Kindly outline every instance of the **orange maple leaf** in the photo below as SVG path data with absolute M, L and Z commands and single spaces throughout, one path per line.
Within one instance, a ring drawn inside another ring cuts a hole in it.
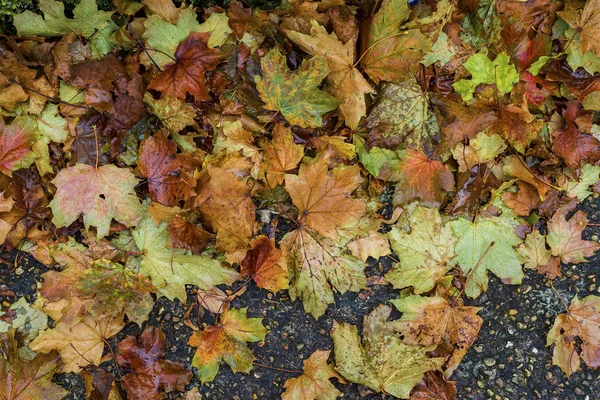
M 366 204 L 361 200 L 349 196 L 361 183 L 360 169 L 357 165 L 349 166 L 339 166 L 328 172 L 329 155 L 323 155 L 302 164 L 298 175 L 285 174 L 285 187 L 292 199 L 293 204 L 300 210 L 300 223 L 305 223 L 325 237 L 336 238 L 336 228 L 340 227 L 350 221 L 355 221 L 362 217 L 366 210 Z
M 445 166 L 442 162 L 431 159 L 421 151 L 411 150 L 407 150 L 405 157 L 400 161 L 399 168 L 402 174 L 400 183 L 394 196 L 394 204 L 401 204 L 407 203 L 415 199 L 420 199 L 423 205 L 430 207 L 439 207 L 444 201 L 446 196 L 446 192 L 454 190 L 454 178 L 452 174 Z
M 285 263 L 281 263 L 281 250 L 275 248 L 275 244 L 274 240 L 262 235 L 251 241 L 252 249 L 247 252 L 245 257 L 242 261 L 240 271 L 243 276 L 251 276 L 256 283 L 258 287 L 266 289 L 274 293 L 282 289 L 288 289 L 288 272 Z

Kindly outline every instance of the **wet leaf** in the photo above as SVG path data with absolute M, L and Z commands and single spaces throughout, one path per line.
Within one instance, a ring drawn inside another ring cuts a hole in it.
M 565 215 L 560 208 L 548 223 L 548 231 L 547 242 L 550 247 L 553 256 L 559 256 L 562 262 L 575 264 L 585 262 L 587 257 L 591 257 L 596 251 L 600 249 L 600 244 L 592 241 L 584 240 L 582 237 L 583 232 L 587 225 L 588 221 L 586 213 L 580 210 L 575 213 L 568 221 Z
M 343 383 L 343 379 L 327 361 L 330 351 L 316 350 L 308 359 L 304 361 L 304 371 L 302 375 L 296 378 L 292 378 L 287 380 L 284 385 L 285 391 L 282 395 L 282 400 L 334 400 L 343 394 L 329 381 L 332 378 L 336 378 Z
M 251 241 L 252 248 L 247 252 L 245 257 L 240 264 L 240 270 L 241 274 L 247 277 L 251 277 L 256 283 L 258 287 L 263 288 L 275 293 L 280 290 L 288 288 L 288 272 L 281 258 L 281 250 L 275 248 L 275 241 L 265 236 L 259 236 Z

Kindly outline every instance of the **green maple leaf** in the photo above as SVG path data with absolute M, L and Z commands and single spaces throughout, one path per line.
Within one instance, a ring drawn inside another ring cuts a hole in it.
M 437 282 L 445 273 L 447 268 L 454 264 L 453 260 L 455 255 L 454 248 L 456 240 L 448 224 L 444 225 L 438 210 L 424 207 L 418 203 L 413 203 L 405 209 L 399 221 L 388 234 L 392 248 L 399 257 L 400 262 L 384 276 L 393 284 L 394 288 L 401 288 L 413 286 L 416 294 L 427 292 L 433 288 Z
M 514 233 L 512 226 L 503 223 L 498 219 L 480 219 L 474 222 L 461 218 L 450 223 L 451 228 L 458 239 L 455 249 L 457 255 L 457 263 L 466 274 L 470 275 L 465 291 L 470 298 L 475 298 L 488 289 L 488 279 L 487 270 L 493 273 L 505 283 L 510 284 L 520 284 L 524 276 L 518 254 L 514 248 L 523 241 Z
M 322 127 L 322 115 L 338 107 L 339 101 L 325 92 L 320 90 L 318 86 L 329 73 L 327 62 L 324 58 L 316 56 L 303 62 L 301 66 L 295 71 L 290 71 L 287 66 L 285 58 L 277 49 L 272 49 L 261 61 L 263 77 L 255 76 L 257 88 L 261 98 L 266 104 L 265 108 L 280 112 L 291 124 L 303 127 Z
M 221 266 L 219 261 L 206 257 L 189 254 L 177 249 L 166 247 L 168 238 L 167 223 L 163 221 L 159 226 L 155 225 L 150 216 L 146 216 L 140 223 L 138 227 L 132 231 L 133 240 L 141 253 L 140 272 L 151 279 L 153 285 L 157 288 L 159 293 L 170 300 L 179 299 L 184 303 L 186 299 L 185 284 L 195 285 L 205 290 L 213 288 L 220 284 L 230 284 L 238 278 L 238 274 L 234 270 Z
M 471 79 L 464 79 L 454 83 L 453 86 L 465 101 L 473 100 L 473 91 L 481 84 L 495 84 L 499 94 L 503 95 L 510 92 L 515 84 L 519 81 L 519 76 L 514 65 L 510 65 L 510 57 L 506 52 L 501 52 L 493 62 L 484 54 L 475 54 L 469 57 L 464 66 L 472 75 Z
M 110 24 L 112 12 L 106 11 L 99 11 L 95 0 L 83 0 L 77 5 L 73 11 L 74 19 L 65 18 L 63 2 L 51 0 L 40 0 L 39 7 L 45 16 L 43 17 L 30 11 L 26 11 L 20 14 L 14 15 L 14 24 L 17 30 L 18 36 L 28 36 L 32 35 L 43 36 L 62 36 L 70 32 L 72 32 L 80 36 L 88 37 Z
M 345 379 L 368 387 L 376 391 L 381 392 L 405 399 L 409 398 L 411 389 L 422 379 L 425 372 L 440 368 L 445 361 L 444 357 L 434 358 L 428 357 L 426 353 L 432 350 L 437 346 L 422 346 L 406 345 L 393 333 L 390 325 L 387 321 L 391 312 L 391 307 L 384 305 L 380 305 L 364 318 L 363 328 L 364 344 L 362 344 L 356 327 L 347 323 L 339 323 L 335 321 L 331 334 L 333 340 L 336 364 L 336 369 Z
M 581 173 L 578 180 L 567 176 L 566 174 L 560 177 L 559 182 L 560 187 L 564 189 L 564 194 L 570 197 L 577 197 L 581 202 L 592 194 L 589 187 L 599 181 L 600 175 L 600 166 L 595 166 L 590 164 L 586 164 L 581 169 Z

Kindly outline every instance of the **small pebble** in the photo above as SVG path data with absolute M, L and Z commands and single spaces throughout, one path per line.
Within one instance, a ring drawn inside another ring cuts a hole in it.
M 492 358 L 485 358 L 483 361 L 484 365 L 488 366 L 489 367 L 494 366 L 496 364 L 496 360 Z

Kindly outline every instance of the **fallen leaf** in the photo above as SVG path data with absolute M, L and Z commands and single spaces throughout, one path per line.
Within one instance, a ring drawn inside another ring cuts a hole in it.
M 37 354 L 33 360 L 26 360 L 21 357 L 18 344 L 15 338 L 15 332 L 11 331 L 7 334 L 0 335 L 0 347 L 4 356 L 0 358 L 0 383 L 2 398 L 6 400 L 27 400 L 34 399 L 57 400 L 64 398 L 68 393 L 65 389 L 52 381 L 54 375 L 61 371 L 59 362 L 60 358 L 55 351 L 48 354 Z
M 288 379 L 284 385 L 285 391 L 282 395 L 282 400 L 334 400 L 343 394 L 328 380 L 335 378 L 344 383 L 343 378 L 336 372 L 332 365 L 326 363 L 331 351 L 317 350 L 304 362 L 304 371 L 302 375 L 298 377 Z
M 240 272 L 243 276 L 252 278 L 256 283 L 258 287 L 266 289 L 274 293 L 288 288 L 288 273 L 281 259 L 281 250 L 276 248 L 274 240 L 261 235 L 251 241 L 251 248 L 246 254 L 240 265 Z
M 458 306 L 438 295 L 428 297 L 411 295 L 404 298 L 389 301 L 403 314 L 400 319 L 389 323 L 393 330 L 403 337 L 406 344 L 426 346 L 443 343 L 453 349 L 452 354 L 446 363 L 445 376 L 450 377 L 476 339 L 484 320 L 477 315 L 481 308 L 468 306 Z
M 560 367 L 563 372 L 569 377 L 580 369 L 581 358 L 589 368 L 598 368 L 600 364 L 598 354 L 600 350 L 600 297 L 590 295 L 580 299 L 575 295 L 566 313 L 559 314 L 547 336 L 546 346 L 554 345 L 552 363 Z M 582 341 L 579 345 L 576 338 Z
M 208 35 L 204 33 L 193 32 L 182 42 L 178 46 L 174 55 L 175 59 L 175 63 L 165 65 L 162 71 L 154 76 L 148 88 L 161 92 L 163 97 L 171 95 L 175 96 L 181 99 L 185 99 L 187 93 L 195 97 L 197 101 L 208 101 L 210 98 L 206 84 L 206 80 L 204 75 L 206 71 L 213 70 L 220 61 L 220 51 L 207 46 Z
M 407 0 L 384 0 L 377 14 L 366 20 L 360 47 L 362 55 L 361 64 L 368 75 L 377 85 L 382 81 L 402 81 L 415 75 L 419 63 L 425 54 L 431 47 L 431 41 L 417 29 L 401 30 L 411 14 Z
M 256 85 L 261 98 L 265 103 L 266 109 L 280 112 L 290 124 L 306 127 L 322 127 L 322 115 L 336 108 L 340 102 L 317 87 L 329 72 L 326 59 L 317 56 L 303 62 L 297 70 L 289 71 L 283 55 L 276 49 L 272 49 L 261 61 L 263 76 L 255 76 Z
M 63 372 L 78 372 L 87 365 L 99 365 L 101 360 L 106 340 L 117 334 L 125 326 L 122 314 L 117 316 L 107 316 L 86 314 L 80 321 L 72 325 L 62 322 L 56 323 L 56 327 L 42 332 L 31 342 L 29 347 L 36 352 L 49 353 L 54 350 L 58 351 L 64 365 Z
M 349 242 L 347 246 L 353 256 L 359 259 L 363 262 L 367 262 L 367 258 L 371 257 L 377 260 L 381 257 L 391 254 L 390 244 L 386 235 L 372 230 L 367 236 L 355 239 Z
M 416 294 L 428 292 L 434 288 L 436 284 L 444 275 L 449 267 L 455 264 L 455 247 L 457 240 L 453 234 L 449 224 L 443 224 L 440 214 L 437 210 L 424 207 L 418 203 L 411 203 L 404 211 L 396 225 L 394 225 L 388 235 L 392 248 L 400 260 L 385 276 L 387 280 L 391 282 L 395 288 L 413 287 Z
M 365 264 L 352 256 L 345 253 L 330 240 L 320 236 L 306 227 L 286 234 L 280 243 L 283 252 L 282 259 L 284 264 L 289 272 L 289 292 L 292 299 L 300 298 L 303 303 L 305 312 L 309 313 L 316 319 L 320 318 L 325 312 L 329 304 L 334 303 L 334 290 L 342 294 L 348 291 L 356 292 L 365 287 L 366 283 L 364 272 Z
M 261 167 L 264 173 L 266 183 L 272 188 L 284 182 L 285 173 L 295 169 L 304 156 L 304 150 L 303 146 L 295 144 L 293 136 L 290 129 L 285 127 L 281 124 L 276 124 L 273 130 L 273 135 L 271 140 L 263 139 L 259 143 L 263 151 L 263 162 Z
M 177 215 L 169 222 L 168 231 L 171 239 L 171 243 L 175 248 L 191 250 L 194 254 L 199 255 L 205 247 L 210 236 L 202 227 L 189 222 L 184 218 L 178 215 Z
M 582 235 L 584 230 L 588 224 L 587 214 L 583 211 L 579 210 L 568 220 L 560 208 L 548 223 L 548 229 L 547 242 L 550 247 L 553 256 L 560 257 L 562 262 L 575 264 L 579 263 L 586 262 L 586 258 L 593 256 L 596 251 L 600 249 L 600 244 L 593 241 L 583 240 Z
M 35 138 L 34 132 L 27 127 L 23 127 L 18 124 L 14 123 L 7 126 L 0 119 L 0 172 L 11 177 L 13 172 L 22 168 L 26 168 L 34 162 L 35 158 L 35 154 L 29 149 Z
M 379 305 L 369 315 L 365 316 L 363 327 L 363 339 L 362 344 L 356 327 L 347 323 L 339 323 L 335 320 L 331 333 L 333 339 L 336 364 L 336 370 L 347 380 L 369 387 L 377 392 L 382 392 L 400 398 L 408 399 L 412 389 L 423 377 L 425 372 L 440 368 L 444 362 L 444 358 L 430 358 L 425 354 L 436 346 L 415 346 L 402 343 L 398 337 L 394 335 L 388 321 L 392 308 L 385 305 Z
M 399 182 L 394 193 L 393 204 L 396 205 L 406 204 L 415 199 L 420 199 L 422 204 L 429 207 L 437 207 L 444 203 L 447 193 L 454 190 L 454 176 L 446 167 L 442 162 L 429 158 L 422 151 L 408 150 L 403 154 L 398 164 Z
M 455 248 L 457 255 L 456 261 L 460 267 L 469 278 L 465 291 L 467 296 L 475 298 L 487 290 L 489 278 L 487 274 L 488 270 L 508 284 L 520 284 L 524 276 L 519 258 L 515 249 L 522 241 L 514 232 L 512 227 L 498 219 L 482 218 L 472 222 L 463 218 L 458 219 L 449 223 L 458 241 Z
M 216 376 L 223 361 L 229 365 L 233 372 L 250 373 L 255 358 L 246 343 L 263 341 L 268 331 L 263 325 L 261 318 L 246 318 L 247 308 L 241 309 L 232 309 L 220 315 L 218 325 L 210 326 L 194 332 L 188 341 L 189 345 L 197 348 L 192 361 L 192 366 L 198 369 L 198 377 L 202 383 L 211 382 Z
M 148 399 L 163 399 L 164 395 L 161 390 L 166 392 L 183 391 L 192 378 L 192 371 L 184 367 L 182 363 L 162 359 L 166 352 L 165 336 L 160 328 L 147 326 L 138 340 L 133 336 L 128 336 L 118 343 L 117 361 L 122 368 L 128 368 L 133 371 L 121 377 L 120 383 L 126 391 L 129 398 Z
M 153 284 L 158 290 L 159 294 L 166 297 L 170 300 L 178 299 L 185 304 L 187 296 L 185 288 L 186 283 L 205 289 L 209 289 L 221 284 L 230 284 L 238 278 L 238 274 L 234 270 L 221 266 L 219 261 L 206 257 L 187 254 L 180 250 L 166 247 L 168 237 L 167 224 L 163 222 L 157 226 L 148 215 L 140 223 L 138 227 L 131 232 L 136 245 L 141 251 L 140 273 L 150 278 Z
M 328 172 L 328 157 L 320 157 L 305 161 L 300 167 L 298 175 L 285 174 L 285 187 L 289 194 L 293 203 L 300 210 L 299 223 L 305 223 L 322 235 L 331 238 L 336 238 L 336 229 L 341 227 L 348 222 L 357 221 L 366 211 L 365 203 L 361 199 L 352 198 L 351 194 L 362 182 L 358 166 L 339 166 Z
M 328 34 L 326 29 L 313 19 L 309 36 L 299 32 L 291 31 L 286 32 L 287 36 L 309 54 L 322 57 L 327 60 L 329 71 L 327 82 L 333 95 L 341 102 L 339 106 L 348 126 L 352 129 L 357 129 L 360 121 L 366 114 L 365 94 L 372 93 L 373 89 L 354 65 L 356 43 L 355 39 L 342 44 L 334 33 Z
M 537 268 L 548 264 L 550 260 L 551 254 L 550 250 L 546 248 L 546 238 L 538 231 L 534 231 L 527 235 L 524 242 L 517 248 L 517 252 L 521 255 L 524 260 L 524 267 L 530 269 L 539 269 Z

